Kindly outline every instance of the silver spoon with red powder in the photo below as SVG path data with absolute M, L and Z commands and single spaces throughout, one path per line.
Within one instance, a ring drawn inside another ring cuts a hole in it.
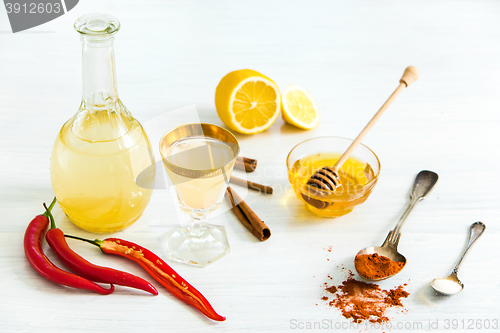
M 360 271 L 355 264 L 355 267 L 359 275 L 368 280 L 375 281 L 383 280 L 391 277 L 397 274 L 406 264 L 406 259 L 403 255 L 399 253 L 397 249 L 401 234 L 400 231 L 407 217 L 418 202 L 426 197 L 438 180 L 438 175 L 431 171 L 426 170 L 422 171 L 416 176 L 410 196 L 410 203 L 394 229 L 389 232 L 382 246 L 378 247 L 367 247 L 361 250 L 357 253 L 356 257 L 368 254 L 376 254 L 387 258 L 397 263 L 403 263 L 401 269 L 388 275 L 375 278 L 371 278 L 364 275 Z

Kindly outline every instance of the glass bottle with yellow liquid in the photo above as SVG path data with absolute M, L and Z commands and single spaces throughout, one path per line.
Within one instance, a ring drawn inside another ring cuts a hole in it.
M 81 105 L 76 114 L 64 124 L 55 141 L 51 158 L 51 179 L 55 194 L 62 209 L 72 222 L 83 229 L 91 232 L 106 233 L 121 230 L 132 224 L 141 216 L 151 197 L 155 173 L 154 155 L 149 141 L 141 125 L 126 108 L 118 97 L 116 86 L 115 63 L 113 46 L 114 36 L 120 27 L 119 21 L 112 16 L 101 14 L 91 14 L 80 17 L 75 23 L 74 28 L 80 33 L 83 49 L 83 89 Z

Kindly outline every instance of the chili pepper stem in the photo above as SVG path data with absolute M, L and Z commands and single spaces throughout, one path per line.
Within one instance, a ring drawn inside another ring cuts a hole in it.
M 87 239 L 75 236 L 65 234 L 64 236 L 68 238 L 71 238 L 87 242 L 96 246 L 100 248 L 103 243 L 103 241 L 98 239 L 92 240 Z
M 48 209 L 45 203 L 43 203 L 44 208 L 45 207 L 46 211 L 44 214 L 45 216 L 49 216 L 48 217 L 50 221 L 50 229 L 55 229 L 56 227 L 54 218 L 51 212 L 51 210 L 56 201 L 56 198 L 53 200 L 50 207 Z M 45 215 L 46 213 L 47 215 Z
M 55 196 L 49 207 L 47 208 L 44 202 L 43 205 L 46 210 L 42 215 L 48 217 L 48 215 L 55 204 L 57 200 L 56 201 L 56 197 Z

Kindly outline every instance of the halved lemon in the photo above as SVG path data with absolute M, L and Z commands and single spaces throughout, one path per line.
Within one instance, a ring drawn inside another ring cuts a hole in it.
M 246 69 L 231 72 L 222 78 L 216 89 L 215 100 L 216 108 L 219 116 L 224 123 L 230 128 L 240 133 L 247 134 L 252 134 L 264 131 L 270 127 L 276 120 L 280 112 L 280 108 L 281 96 L 278 88 L 274 82 L 264 75 L 256 71 Z
M 282 92 L 282 103 L 281 107 L 283 120 L 290 124 L 303 129 L 311 129 L 318 125 L 320 118 L 319 110 L 315 101 L 309 92 L 304 88 L 294 85 L 290 85 Z

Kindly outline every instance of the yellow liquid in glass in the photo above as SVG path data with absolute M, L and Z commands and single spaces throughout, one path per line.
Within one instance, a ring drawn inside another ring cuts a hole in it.
M 171 146 L 164 148 L 163 155 L 174 167 L 166 165 L 166 170 L 168 175 L 175 187 L 177 195 L 183 210 L 188 210 L 193 209 L 202 211 L 209 209 L 213 210 L 220 206 L 224 195 L 225 190 L 231 174 L 232 166 L 228 165 L 234 158 L 234 153 L 230 146 L 224 142 L 213 138 L 193 136 L 184 138 L 173 143 Z
M 73 223 L 85 230 L 98 233 L 107 233 L 117 231 L 125 228 L 133 223 L 141 216 L 151 197 L 155 173 L 154 157 L 148 140 L 140 124 L 134 118 L 130 121 L 128 130 L 124 131 L 118 139 L 90 142 L 82 139 L 81 136 L 89 135 L 93 128 L 83 126 L 72 130 L 74 118 L 71 118 L 62 128 L 54 144 L 51 160 L 51 174 L 53 188 L 59 204 L 64 212 Z M 98 112 L 90 116 L 115 120 L 120 117 L 106 112 L 100 116 Z M 116 133 L 117 126 L 113 129 L 99 128 L 107 133 Z M 74 132 L 83 134 L 78 137 Z M 136 181 L 144 187 L 139 186 Z
M 308 208 L 315 213 L 321 216 L 333 217 L 343 215 L 349 213 L 355 206 L 364 202 L 372 191 L 376 181 L 371 181 L 376 178 L 372 167 L 367 163 L 354 158 L 350 157 L 338 171 L 340 181 L 342 185 L 338 187 L 328 195 L 315 195 L 308 191 L 306 183 L 314 173 L 323 167 L 328 166 L 332 167 L 336 162 L 340 158 L 341 154 L 329 153 L 322 153 L 320 154 L 310 155 L 297 160 L 289 171 L 289 180 L 298 198 L 307 204 Z M 319 209 L 311 205 L 304 200 L 304 196 L 329 203 L 333 203 L 324 209 Z

